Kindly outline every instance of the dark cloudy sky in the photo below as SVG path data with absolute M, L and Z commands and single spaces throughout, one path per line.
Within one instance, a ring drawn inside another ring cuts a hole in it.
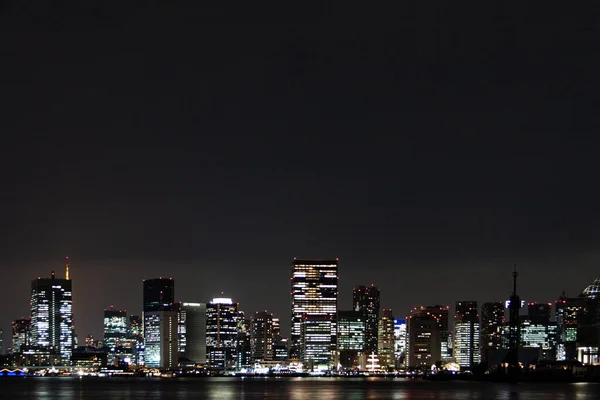
M 394 6 L 358 3 L 259 6 L 254 3 L 188 7 L 121 4 L 12 1 L 0 13 L 1 120 L 0 263 L 3 274 L 0 323 L 7 330 L 10 320 L 28 314 L 30 279 L 61 269 L 63 256 L 70 255 L 74 282 L 76 327 L 80 336 L 101 333 L 102 310 L 110 304 L 140 313 L 143 277 L 173 276 L 178 300 L 205 301 L 224 291 L 249 312 L 268 308 L 285 321 L 289 318 L 289 267 L 293 257 L 340 257 L 340 308 L 349 308 L 353 285 L 373 283 L 381 287 L 383 305 L 402 317 L 415 304 L 453 303 L 456 299 L 503 300 L 509 295 L 512 263 L 521 269 L 521 296 L 527 300 L 553 301 L 563 289 L 574 296 L 600 273 L 598 96 L 600 63 L 599 8 L 562 10 L 525 5 L 457 5 L 453 2 L 394 2 Z

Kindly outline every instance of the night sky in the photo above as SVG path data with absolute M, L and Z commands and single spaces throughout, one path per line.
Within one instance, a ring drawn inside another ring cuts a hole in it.
M 516 263 L 521 273 L 520 294 L 525 300 L 554 301 L 563 290 L 575 296 L 600 274 L 599 147 L 600 38 L 599 11 L 570 3 L 568 10 L 523 4 L 457 4 L 453 2 L 394 2 L 394 7 L 369 3 L 240 5 L 215 2 L 202 8 L 95 2 L 12 1 L 0 11 L 1 130 L 0 263 L 4 277 L 0 294 L 0 324 L 7 332 L 11 320 L 29 314 L 30 280 L 55 270 L 62 278 L 64 255 L 71 257 L 77 335 L 101 334 L 103 309 L 110 305 L 140 314 L 143 278 L 174 277 L 179 301 L 207 301 L 223 292 L 248 313 L 266 309 L 280 317 L 288 334 L 290 265 L 293 257 L 340 257 L 340 309 L 350 308 L 353 285 L 373 283 L 381 288 L 382 305 L 401 317 L 420 304 L 453 304 L 455 300 L 502 301 L 510 296 L 512 264 Z

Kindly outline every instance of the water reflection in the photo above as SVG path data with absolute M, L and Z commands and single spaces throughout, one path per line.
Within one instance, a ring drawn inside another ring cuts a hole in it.
M 477 382 L 429 382 L 419 380 L 374 378 L 360 379 L 304 378 L 259 379 L 225 378 L 185 379 L 180 380 L 99 378 L 84 379 L 74 378 L 1 378 L 2 398 L 57 399 L 195 399 L 199 398 L 214 399 L 288 399 L 296 400 L 313 399 L 331 400 L 336 399 L 352 400 L 365 399 L 446 399 L 458 400 L 467 399 L 551 399 L 555 400 L 568 399 L 596 398 L 596 394 L 600 389 L 599 384 L 570 384 L 554 383 L 542 384 L 530 383 L 512 384 Z

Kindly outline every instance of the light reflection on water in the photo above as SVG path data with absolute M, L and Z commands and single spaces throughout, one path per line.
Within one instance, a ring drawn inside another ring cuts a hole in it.
M 206 378 L 163 380 L 156 378 L 17 378 L 0 378 L 0 395 L 4 398 L 36 399 L 40 400 L 57 399 L 193 399 L 201 398 L 212 399 L 290 399 L 294 400 L 317 399 L 331 400 L 340 398 L 345 400 L 372 399 L 434 399 L 445 400 L 490 399 L 509 400 L 550 399 L 554 400 L 571 399 L 594 399 L 600 391 L 600 384 L 529 383 L 513 384 L 477 382 L 430 382 L 418 380 L 374 378 L 359 379 L 308 378 L 259 379 L 237 378 Z

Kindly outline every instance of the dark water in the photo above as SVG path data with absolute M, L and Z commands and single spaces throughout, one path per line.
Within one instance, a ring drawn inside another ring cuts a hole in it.
M 478 382 L 430 382 L 417 380 L 373 378 L 355 379 L 314 378 L 251 379 L 245 378 L 212 378 L 163 380 L 156 378 L 135 379 L 123 378 L 2 378 L 0 382 L 0 395 L 2 399 L 191 399 L 343 399 L 347 400 L 362 399 L 534 399 L 591 399 L 600 398 L 600 385 L 580 383 L 571 384 L 555 383 L 539 384 L 535 383 L 509 384 Z

